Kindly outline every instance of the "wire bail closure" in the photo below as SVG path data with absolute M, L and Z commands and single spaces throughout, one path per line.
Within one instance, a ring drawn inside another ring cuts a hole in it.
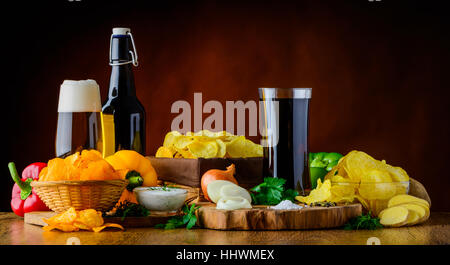
M 136 68 L 138 65 L 138 57 L 136 49 L 134 42 L 133 36 L 132 36 L 131 32 L 127 31 L 127 35 L 129 35 L 131 40 L 132 48 L 133 46 L 133 51 L 130 50 L 129 52 L 131 56 L 131 61 L 113 63 L 112 59 L 111 56 L 112 58 L 111 52 L 112 54 L 112 41 L 114 34 L 112 34 L 110 40 L 109 59 L 109 65 L 112 66 L 116 66 L 129 64 L 132 63 Z

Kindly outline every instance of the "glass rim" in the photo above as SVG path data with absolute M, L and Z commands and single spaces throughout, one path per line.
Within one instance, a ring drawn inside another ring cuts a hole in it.
M 264 100 L 267 99 L 284 99 L 282 98 L 291 99 L 310 99 L 311 97 L 312 88 L 280 88 L 260 87 L 262 88 L 258 88 L 260 99 Z
M 383 182 L 364 182 L 358 181 L 360 182 L 354 181 L 342 182 L 334 181 L 330 181 L 332 185 L 333 184 L 364 184 L 362 185 L 368 184 L 372 185 L 373 184 L 382 184 L 391 183 L 398 184 L 396 183 L 405 184 L 410 184 L 410 180 L 406 181 L 401 181 Z

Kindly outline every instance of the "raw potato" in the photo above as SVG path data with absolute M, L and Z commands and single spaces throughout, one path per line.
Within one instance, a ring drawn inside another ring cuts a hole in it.
M 429 209 L 422 206 L 422 205 L 411 203 L 407 203 L 409 204 L 404 204 L 398 205 L 405 208 L 411 211 L 413 211 L 417 217 L 415 220 L 408 220 L 407 226 L 408 225 L 414 225 L 418 223 L 420 223 L 428 219 L 429 215 Z
M 429 204 L 431 208 L 431 204 L 432 206 L 431 200 L 425 188 L 421 183 L 416 180 L 412 178 L 410 178 L 410 179 L 409 193 L 407 194 L 426 200 Z
M 400 204 L 392 207 L 403 207 L 409 210 L 410 216 L 405 224 L 406 225 L 410 226 L 422 223 L 426 221 L 429 218 L 430 214 L 429 208 L 427 207 L 422 203 L 414 202 L 409 202 L 411 203 Z M 383 218 L 384 213 L 391 208 L 387 208 L 380 212 L 378 216 L 380 219 Z
M 394 206 L 407 203 L 414 202 L 420 203 L 424 205 L 424 206 L 428 208 L 430 207 L 429 203 L 425 200 L 409 195 L 405 194 L 401 195 L 397 195 L 391 198 L 388 203 L 388 208 Z
M 408 210 L 409 213 L 408 218 L 406 222 L 406 223 L 404 224 L 409 226 L 414 224 L 417 223 L 420 218 L 418 213 L 416 211 L 409 209 Z M 404 208 L 406 208 L 405 206 Z
M 235 197 L 222 197 L 217 203 L 216 209 L 230 210 L 234 210 L 246 208 L 252 208 L 250 202 L 246 199 L 242 197 L 238 196 L 233 196 Z
M 235 185 L 235 184 L 229 181 L 223 180 L 214 180 L 216 181 L 212 181 L 207 185 L 207 189 L 208 197 L 215 203 L 217 203 L 219 200 L 221 196 L 220 192 L 222 187 L 224 186 L 231 185 L 229 186 Z
M 403 225 L 407 223 L 409 216 L 409 210 L 404 207 L 400 206 L 396 206 L 385 209 L 380 220 L 380 223 L 384 226 L 398 227 Z
M 242 197 L 251 203 L 252 200 L 250 195 L 248 191 L 245 189 L 237 185 L 223 185 L 220 190 L 220 197 Z

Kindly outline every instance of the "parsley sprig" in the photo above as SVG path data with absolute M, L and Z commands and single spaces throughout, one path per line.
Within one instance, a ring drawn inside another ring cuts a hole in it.
M 197 220 L 195 213 L 201 206 L 195 206 L 195 204 L 193 204 L 189 207 L 188 205 L 184 205 L 182 209 L 184 215 L 180 216 L 175 216 L 169 219 L 167 223 L 163 224 L 159 224 L 154 227 L 156 228 L 173 229 L 181 227 L 186 226 L 186 229 L 190 229 L 196 224 Z
M 366 230 L 375 230 L 383 227 L 384 226 L 380 224 L 380 219 L 377 217 L 372 217 L 370 212 L 368 212 L 367 215 L 362 214 L 362 215 L 353 218 L 349 220 L 349 222 L 344 226 L 344 230 L 361 230 L 359 229 Z
M 252 201 L 253 204 L 266 205 L 275 205 L 279 203 L 284 200 L 294 201 L 295 197 L 299 195 L 297 191 L 293 189 L 289 189 L 285 190 L 284 185 L 286 183 L 286 179 L 281 178 L 265 177 L 264 182 L 250 189 L 251 193 Z
M 116 208 L 114 214 L 107 216 L 110 217 L 121 217 L 122 222 L 126 217 L 145 217 L 149 215 L 150 213 L 148 209 L 141 205 L 127 201 L 122 201 Z

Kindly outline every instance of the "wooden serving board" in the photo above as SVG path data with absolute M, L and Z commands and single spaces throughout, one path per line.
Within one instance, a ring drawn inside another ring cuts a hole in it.
M 216 205 L 212 203 L 198 203 L 202 206 L 198 211 L 198 220 L 201 227 L 220 230 L 293 230 L 316 229 L 331 228 L 343 226 L 351 218 L 358 216 L 362 214 L 362 208 L 361 204 L 340 205 L 333 207 L 308 207 L 297 210 L 279 210 L 269 209 L 268 206 L 255 206 L 251 209 L 229 210 L 220 210 L 216 209 Z
M 158 224 L 166 223 L 170 217 L 174 216 L 178 213 L 168 213 L 164 212 L 158 213 L 153 212 L 149 216 L 145 217 L 125 217 L 123 221 L 121 217 L 103 217 L 105 223 L 116 223 L 121 225 L 126 228 L 135 227 L 153 227 Z M 35 212 L 25 213 L 24 218 L 24 223 L 42 226 L 48 225 L 42 219 L 47 219 L 57 214 L 57 213 L 50 211 L 37 211 Z

